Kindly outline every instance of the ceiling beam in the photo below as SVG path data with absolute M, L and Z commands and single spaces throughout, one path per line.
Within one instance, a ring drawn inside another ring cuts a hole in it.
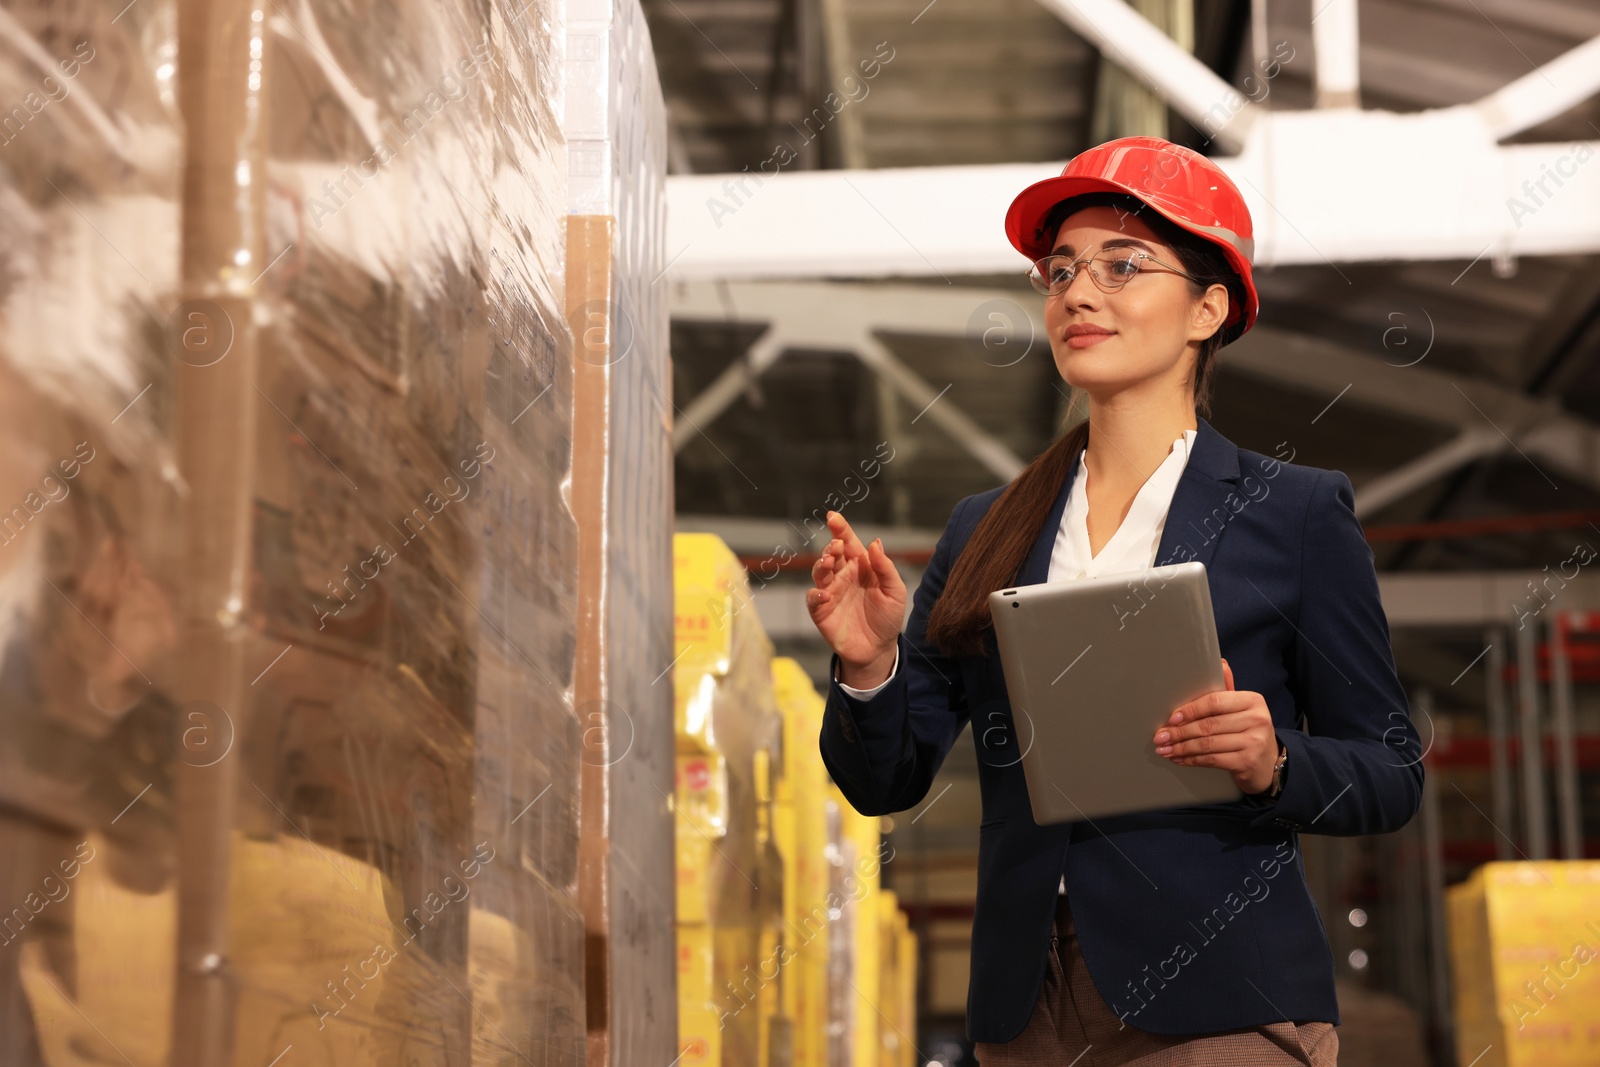
M 1010 482 L 1026 463 L 947 396 L 900 359 L 880 340 L 875 331 L 971 335 L 976 315 L 979 331 L 1012 331 L 1020 360 L 1043 332 L 1038 310 L 990 291 L 899 290 L 880 297 L 880 290 L 861 286 L 818 284 L 783 285 L 698 283 L 673 285 L 672 317 L 677 321 L 752 322 L 769 326 L 743 358 L 734 362 L 687 404 L 673 430 L 674 450 L 679 451 L 698 433 L 702 433 L 762 374 L 789 350 L 836 350 L 854 354 L 918 412 L 911 422 L 926 417 L 1003 482 Z M 998 322 L 983 317 L 987 310 L 1000 317 Z
M 1505 570 L 1438 573 L 1379 573 L 1378 582 L 1380 597 L 1390 629 L 1413 627 L 1478 629 L 1486 625 L 1514 626 L 1520 614 L 1537 613 L 1543 603 L 1528 591 L 1550 576 L 1548 571 Z M 804 604 L 805 581 L 769 585 L 752 593 L 752 600 L 767 636 L 776 642 L 822 640 Z M 1582 573 L 1561 588 L 1561 610 L 1600 611 L 1600 579 Z M 908 587 L 914 590 L 921 574 L 909 573 L 905 564 L 897 564 Z M 897 547 L 886 531 L 885 544 Z
M 1477 101 L 1473 106 L 1495 138 L 1500 140 L 1535 126 L 1572 108 L 1600 91 L 1600 36 L 1596 36 Z
M 1367 514 L 1455 468 L 1500 449 L 1517 449 L 1556 472 L 1600 491 L 1600 426 L 1563 410 L 1554 398 L 1535 398 L 1490 381 L 1445 373 L 1423 364 L 1430 343 L 1411 337 L 1404 365 L 1324 340 L 1260 324 L 1224 350 L 1225 366 L 1313 396 L 1349 396 L 1348 402 L 1411 420 L 1452 428 L 1461 436 L 1366 485 L 1357 495 L 1358 513 Z M 749 359 L 736 364 L 684 409 L 701 429 L 743 391 L 747 364 L 758 374 L 787 347 L 852 351 L 866 358 L 876 351 L 878 333 L 966 336 L 996 366 L 1050 352 L 1040 299 L 1025 292 L 952 287 L 873 285 L 822 282 L 673 284 L 671 314 L 675 320 L 764 323 L 773 325 L 754 346 Z M 945 427 L 1006 482 L 1022 464 L 1009 451 L 997 452 L 967 430 L 960 414 Z M 900 389 L 914 405 L 932 395 L 925 383 Z M 1423 355 L 1410 360 L 1413 344 L 1420 344 Z M 674 436 L 694 432 L 679 426 Z
M 1408 114 L 1347 110 L 1265 113 L 1255 128 L 1272 134 L 1255 139 L 1241 156 L 1215 160 L 1240 188 L 1255 221 L 1256 266 L 1399 260 L 1452 260 L 1600 252 L 1600 142 L 1497 146 L 1471 106 Z M 955 276 L 1014 270 L 1027 265 L 1004 237 L 1004 211 L 1021 188 L 1060 173 L 1062 162 L 785 173 L 774 159 L 733 174 L 675 175 L 668 179 L 668 245 L 673 278 Z
M 1259 110 L 1200 60 L 1121 0 L 1040 0 L 1041 5 L 1058 15 L 1074 32 L 1094 44 L 1104 56 L 1144 81 L 1190 122 L 1213 137 L 1226 151 L 1236 152 L 1243 146 Z

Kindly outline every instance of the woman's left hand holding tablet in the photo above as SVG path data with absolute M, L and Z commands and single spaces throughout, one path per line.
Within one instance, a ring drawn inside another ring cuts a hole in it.
M 1224 658 L 1222 662 L 1226 689 L 1210 693 L 1177 707 L 1152 738 L 1158 754 L 1180 765 L 1215 767 L 1229 771 L 1242 793 L 1251 794 L 1264 792 L 1271 784 L 1279 748 L 1269 708 L 1260 692 L 1235 690 L 1231 669 Z

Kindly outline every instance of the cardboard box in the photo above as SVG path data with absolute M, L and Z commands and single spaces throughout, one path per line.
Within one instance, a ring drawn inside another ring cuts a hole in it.
M 1466 1065 L 1476 1058 L 1482 1067 L 1562 1067 L 1600 1062 L 1600 862 L 1588 861 L 1491 862 L 1477 869 L 1467 881 L 1449 888 L 1447 895 L 1458 1064 Z

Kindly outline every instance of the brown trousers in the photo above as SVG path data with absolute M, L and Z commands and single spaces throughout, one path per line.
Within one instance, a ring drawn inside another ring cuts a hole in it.
M 1334 1026 L 1326 1022 L 1272 1023 L 1246 1029 L 1194 1035 L 1160 1035 L 1143 1032 L 1123 1023 L 1093 984 L 1082 957 L 1067 898 L 1062 896 L 1058 905 L 1050 963 L 1034 1012 L 1024 1032 L 1006 1043 L 976 1043 L 976 1054 L 981 1067 L 1272 1067 L 1295 1064 L 1304 1067 L 1336 1067 L 1338 1039 Z

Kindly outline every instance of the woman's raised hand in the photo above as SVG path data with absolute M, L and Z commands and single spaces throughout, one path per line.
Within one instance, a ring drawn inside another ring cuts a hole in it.
M 908 592 L 893 563 L 888 558 L 879 538 L 864 547 L 842 515 L 831 510 L 826 517 L 833 538 L 811 570 L 815 587 L 807 591 L 806 602 L 813 623 L 841 661 L 840 681 L 861 688 L 870 688 L 887 679 L 894 665 L 897 640 L 905 615 Z

